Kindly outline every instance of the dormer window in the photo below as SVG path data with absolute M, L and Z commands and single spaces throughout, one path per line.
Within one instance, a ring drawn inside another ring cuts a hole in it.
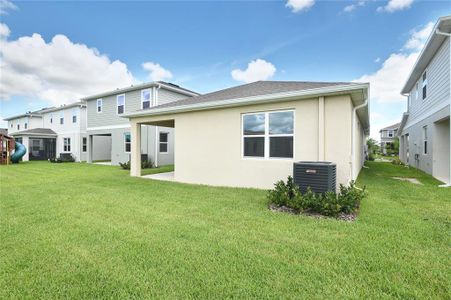
M 75 108 L 73 111 L 72 118 L 72 122 L 75 123 L 77 122 L 77 111 Z
M 426 99 L 427 95 L 427 74 L 426 70 L 423 74 L 422 79 L 422 98 L 423 100 Z
M 117 96 L 117 114 L 123 114 L 125 109 L 125 95 L 123 94 Z
M 142 109 L 146 109 L 151 107 L 152 106 L 152 93 L 150 89 L 146 89 L 141 91 L 141 95 Z

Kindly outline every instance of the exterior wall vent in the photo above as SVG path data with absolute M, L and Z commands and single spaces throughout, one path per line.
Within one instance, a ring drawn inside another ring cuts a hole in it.
M 294 163 L 293 169 L 293 174 L 294 182 L 299 186 L 301 193 L 305 193 L 309 186 L 313 192 L 318 193 L 324 193 L 328 191 L 336 192 L 336 164 L 331 162 L 321 161 L 301 161 Z

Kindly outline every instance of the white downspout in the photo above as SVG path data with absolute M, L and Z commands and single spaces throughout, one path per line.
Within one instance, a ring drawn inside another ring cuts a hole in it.
M 368 105 L 368 99 L 366 98 L 364 103 L 361 104 L 353 108 L 351 119 L 352 119 L 351 141 L 351 180 L 354 180 L 354 166 L 355 144 L 355 137 L 354 139 L 355 131 L 355 119 L 357 110 L 362 108 Z
M 451 33 L 443 32 L 438 29 L 436 29 L 435 33 L 439 35 L 441 35 L 449 37 L 450 49 L 451 47 Z M 451 187 L 451 160 L 450 158 L 449 174 L 448 183 L 444 184 L 445 185 L 440 185 L 440 187 Z M 451 137 L 450 139 L 450 150 L 451 148 Z M 451 114 L 451 104 L 450 106 L 450 116 Z M 451 76 L 450 78 L 450 87 L 451 85 Z M 450 62 L 451 60 L 451 52 L 450 54 Z M 451 67 L 450 69 L 450 75 L 451 73 Z M 451 128 L 450 129 L 451 131 Z

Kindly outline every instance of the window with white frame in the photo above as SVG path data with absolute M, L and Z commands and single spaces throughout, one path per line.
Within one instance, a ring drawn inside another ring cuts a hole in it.
M 117 114 L 123 114 L 125 109 L 125 95 L 123 94 L 117 96 Z
M 101 99 L 97 99 L 96 102 L 96 109 L 97 113 L 101 113 L 102 112 L 103 100 Z
M 64 138 L 63 141 L 63 151 L 66 152 L 70 152 L 71 150 L 71 139 L 69 138 Z
M 11 122 L 10 127 L 13 128 L 13 122 Z
M 53 121 L 53 114 L 50 114 L 50 122 L 52 125 Z
M 393 137 L 393 131 L 389 130 L 388 133 L 388 137 Z
M 168 133 L 166 132 L 160 132 L 159 135 L 159 152 L 162 153 L 168 153 Z
M 124 148 L 126 153 L 129 153 L 131 150 L 131 134 L 128 132 L 124 134 L 124 146 L 125 146 Z
M 87 137 L 83 137 L 82 140 L 82 152 L 86 152 L 87 150 Z
M 26 121 L 24 124 L 24 129 L 27 129 L 28 127 L 28 123 Z
M 63 125 L 64 123 L 64 111 L 61 111 L 60 116 L 60 124 Z
M 426 99 L 427 95 L 427 71 L 425 71 L 422 76 L 422 98 L 423 100 Z
M 153 106 L 152 91 L 151 89 L 146 89 L 141 91 L 141 97 L 142 109 L 146 109 L 149 108 Z
M 242 121 L 242 151 L 243 157 L 278 158 L 293 158 L 294 149 L 294 111 L 293 110 L 282 111 L 266 112 L 243 114 Z
M 428 130 L 427 126 L 424 126 L 423 129 L 423 154 L 425 154 L 425 156 L 428 152 Z
M 20 130 L 20 124 L 18 122 L 17 126 L 17 130 Z
M 77 109 L 73 109 L 72 114 L 72 122 L 75 123 L 77 122 Z

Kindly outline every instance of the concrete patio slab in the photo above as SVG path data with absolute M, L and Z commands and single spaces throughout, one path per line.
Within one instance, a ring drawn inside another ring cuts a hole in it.
M 175 181 L 174 178 L 174 171 L 170 172 L 167 172 L 163 173 L 153 174 L 141 176 L 142 178 L 158 180 L 167 181 Z

